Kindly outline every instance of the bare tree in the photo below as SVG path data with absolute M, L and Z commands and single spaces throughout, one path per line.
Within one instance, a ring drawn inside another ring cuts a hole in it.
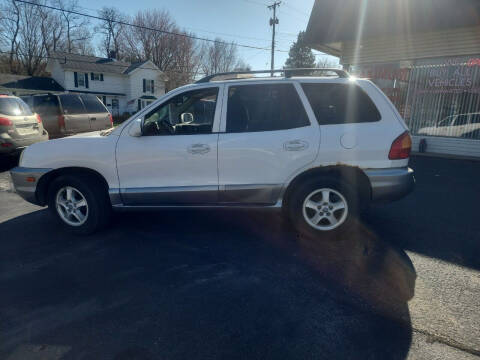
M 234 71 L 251 71 L 251 66 L 243 61 L 243 59 L 239 59 L 235 67 Z
M 46 52 L 48 56 L 55 51 L 64 50 L 65 40 L 65 28 L 64 28 L 61 15 L 57 12 L 41 7 L 39 7 L 39 11 L 40 29 L 42 38 L 42 42 Z
M 80 15 L 73 13 L 81 10 L 78 5 L 78 0 L 55 0 L 55 5 L 61 9 L 60 13 L 64 24 L 64 30 L 66 35 L 65 44 L 65 50 L 69 53 L 75 52 L 78 47 L 77 44 L 89 41 L 91 35 L 89 29 L 89 23 L 88 19 Z
M 45 58 L 46 52 L 42 38 L 41 27 L 41 22 L 32 20 L 37 19 L 41 17 L 39 7 L 26 4 L 19 4 L 20 16 L 20 26 L 18 34 L 18 41 L 17 56 L 23 67 L 24 71 L 29 75 L 36 75 L 42 73 L 45 68 Z
M 202 68 L 205 74 L 209 75 L 209 74 L 232 71 L 237 65 L 239 61 L 237 53 L 237 47 L 235 43 L 227 43 L 223 42 L 220 38 L 216 38 L 214 42 L 206 45 L 204 49 L 205 53 L 202 63 Z
M 201 53 L 198 42 L 187 36 L 194 34 L 187 33 L 178 28 L 173 20 L 167 11 L 155 10 L 149 11 L 139 11 L 131 21 L 138 27 L 129 27 L 125 29 L 123 40 L 128 55 L 124 58 L 130 61 L 138 61 L 149 59 L 161 69 L 168 76 L 168 87 L 171 89 L 192 81 L 198 74 L 200 67 Z
M 18 41 L 18 36 L 20 29 L 20 12 L 19 5 L 13 0 L 5 1 L 0 8 L 0 44 L 1 48 L 9 49 L 6 58 L 8 63 L 7 66 L 9 72 L 14 74 L 19 73 L 20 69 L 17 59 Z
M 340 66 L 338 61 L 334 61 L 331 57 L 326 55 L 326 56 L 321 57 L 318 61 L 316 65 L 317 68 L 336 68 Z
M 96 27 L 96 31 L 99 31 L 103 36 L 100 48 L 101 52 L 105 54 L 108 58 L 111 50 L 115 51 L 117 58 L 121 57 L 122 46 L 123 34 L 125 27 L 126 26 L 118 22 L 124 22 L 127 20 L 125 15 L 123 14 L 117 9 L 113 7 L 104 7 L 99 11 L 98 16 L 105 19 L 100 25 Z

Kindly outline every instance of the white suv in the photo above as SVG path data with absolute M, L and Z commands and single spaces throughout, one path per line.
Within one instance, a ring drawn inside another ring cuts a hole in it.
M 107 223 L 112 209 L 183 207 L 260 207 L 283 208 L 299 230 L 315 234 L 345 229 L 352 218 L 371 202 L 396 200 L 409 193 L 414 187 L 413 171 L 408 168 L 411 141 L 406 124 L 386 96 L 370 81 L 351 78 L 344 71 L 334 70 L 336 77 L 291 77 L 295 72 L 289 70 L 285 77 L 234 79 L 218 81 L 212 76 L 170 92 L 112 131 L 89 133 L 32 145 L 24 151 L 19 166 L 10 172 L 17 192 L 28 201 L 43 206 L 48 205 L 61 222 L 75 232 L 84 234 L 91 233 Z

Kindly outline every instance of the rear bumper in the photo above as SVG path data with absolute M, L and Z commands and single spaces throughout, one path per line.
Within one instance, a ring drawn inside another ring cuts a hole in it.
M 9 136 L 0 136 L 0 154 L 13 154 L 21 151 L 25 148 L 35 143 L 49 140 L 49 136 L 47 132 L 43 130 L 43 133 L 39 135 L 33 137 L 25 138 L 12 138 Z
M 15 167 L 10 172 L 13 184 L 16 192 L 23 198 L 27 201 L 39 206 L 38 200 L 36 196 L 36 189 L 40 178 L 52 169 L 39 168 L 35 168 Z
M 372 202 L 388 202 L 400 199 L 412 192 L 415 185 L 414 173 L 412 169 L 407 167 L 403 168 L 377 169 L 370 169 L 365 171 L 370 181 L 372 193 Z

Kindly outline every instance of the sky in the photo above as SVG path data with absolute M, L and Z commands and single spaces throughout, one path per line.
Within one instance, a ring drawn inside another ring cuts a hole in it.
M 272 27 L 268 24 L 273 12 L 266 7 L 274 0 L 141 0 L 137 1 L 127 0 L 118 0 L 114 2 L 107 0 L 78 0 L 81 7 L 88 13 L 93 14 L 103 6 L 114 7 L 129 15 L 135 14 L 138 10 L 155 9 L 166 9 L 181 28 L 194 32 L 199 36 L 211 38 L 220 37 L 225 40 L 247 45 L 271 48 Z M 283 0 L 277 11 L 278 23 L 276 33 L 276 49 L 288 51 L 298 32 L 306 29 L 314 0 Z M 240 57 L 255 70 L 270 69 L 270 51 L 238 47 Z M 275 52 L 275 68 L 282 68 L 288 56 L 288 52 Z M 318 51 L 314 51 L 318 59 L 325 56 Z M 331 60 L 338 60 L 333 56 Z

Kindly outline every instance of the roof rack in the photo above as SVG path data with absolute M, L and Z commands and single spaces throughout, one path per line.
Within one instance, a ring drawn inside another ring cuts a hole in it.
M 237 75 L 250 74 L 262 74 L 269 73 L 273 75 L 273 73 L 284 73 L 285 78 L 289 78 L 295 75 L 295 73 L 303 73 L 307 71 L 316 72 L 332 72 L 336 73 L 338 77 L 343 78 L 348 78 L 351 76 L 345 70 L 334 68 L 295 68 L 293 69 L 288 69 L 266 70 L 244 71 L 239 71 L 218 73 L 207 76 L 195 82 L 198 83 L 206 83 L 211 81 L 215 78 L 221 76 Z M 310 75 L 300 74 L 300 76 L 312 76 Z M 229 80 L 236 80 L 239 78 L 226 79 Z

